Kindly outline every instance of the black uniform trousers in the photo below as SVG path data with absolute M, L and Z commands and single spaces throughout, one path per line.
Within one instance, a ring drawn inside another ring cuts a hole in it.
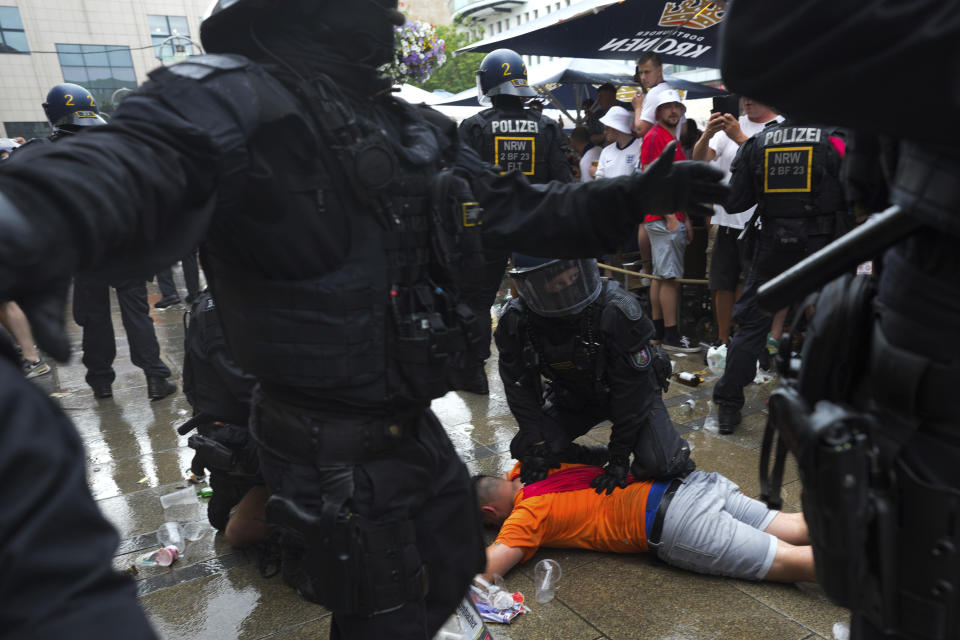
M 494 304 L 502 282 L 510 255 L 501 251 L 484 250 L 484 268 L 482 277 L 473 289 L 465 292 L 464 299 L 478 319 L 478 329 L 481 335 L 481 340 L 477 354 L 481 364 L 491 356 L 490 346 L 492 335 L 491 308 Z
M 187 290 L 188 297 L 191 301 L 199 294 L 199 266 L 197 260 L 197 252 L 193 251 L 181 260 L 184 279 Z M 157 283 L 163 297 L 179 297 L 179 293 L 175 284 L 172 269 L 172 267 L 160 271 L 156 275 Z
M 0 636 L 7 638 L 102 640 L 108 638 L 143 640 L 156 638 L 139 606 L 133 581 L 113 571 L 112 562 L 119 536 L 102 515 L 87 487 L 83 445 L 74 426 L 48 397 L 26 379 L 14 360 L 12 345 L 7 340 L 0 358 L 0 415 L 4 416 L 0 436 L 0 565 L 4 577 L 0 581 Z
M 116 378 L 112 365 L 116 355 L 116 343 L 110 310 L 109 284 L 99 279 L 86 276 L 77 276 L 74 281 L 73 310 L 74 321 L 83 328 L 83 363 L 87 369 L 86 380 L 91 386 L 97 383 L 111 383 Z M 125 280 L 115 285 L 122 321 L 127 335 L 133 364 L 141 368 L 148 377 L 169 378 L 170 371 L 160 358 L 160 350 L 152 320 L 149 315 L 146 286 L 142 280 Z
M 364 639 L 369 638 L 432 638 L 466 594 L 473 577 L 485 568 L 485 550 L 472 482 L 447 435 L 434 414 L 429 409 L 413 420 L 415 434 L 391 451 L 367 462 L 352 465 L 354 493 L 350 503 L 354 511 L 373 520 L 411 519 L 415 527 L 415 546 L 428 577 L 428 591 L 424 600 L 408 603 L 396 609 L 368 617 L 333 612 L 332 638 Z M 270 493 L 286 497 L 315 515 L 319 515 L 330 467 L 293 461 L 302 459 L 304 451 L 291 452 L 289 457 L 260 443 L 261 470 Z M 255 421 L 261 421 L 263 431 L 270 428 L 270 420 L 282 419 L 264 403 L 254 409 Z M 309 579 L 323 581 L 327 576 L 313 574 Z
M 762 285 L 830 242 L 832 235 L 813 236 L 791 243 L 782 243 L 772 236 L 757 231 L 757 238 L 743 292 L 734 309 L 734 321 L 738 325 L 728 347 L 724 373 L 714 388 L 713 397 L 715 403 L 740 409 L 745 404 L 744 389 L 756 376 L 756 362 L 765 348 L 766 337 L 771 328 L 773 315 L 760 309 L 757 304 L 758 290 Z

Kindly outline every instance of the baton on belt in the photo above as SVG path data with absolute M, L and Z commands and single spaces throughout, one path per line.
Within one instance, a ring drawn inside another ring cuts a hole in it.
M 922 223 L 898 205 L 894 205 L 875 215 L 866 222 L 820 250 L 806 258 L 760 287 L 757 298 L 760 307 L 772 313 L 803 297 L 865 261 L 916 230 Z

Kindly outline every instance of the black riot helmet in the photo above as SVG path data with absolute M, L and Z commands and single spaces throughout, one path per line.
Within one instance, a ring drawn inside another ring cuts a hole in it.
M 58 131 L 74 132 L 85 127 L 107 124 L 99 114 L 99 109 L 94 98 L 90 92 L 82 86 L 71 83 L 61 83 L 53 87 L 48 93 L 45 101 L 42 105 L 49 122 Z
M 250 39 L 250 24 L 256 24 L 263 20 L 280 18 L 307 25 L 317 22 L 323 25 L 325 29 L 315 31 L 317 40 L 328 41 L 344 49 L 344 57 L 375 66 L 388 62 L 393 58 L 394 37 L 393 28 L 404 23 L 404 15 L 398 11 L 398 0 L 214 0 L 201 24 L 201 42 L 208 53 L 235 53 L 244 50 L 243 43 Z
M 599 297 L 602 289 L 602 284 L 596 259 L 543 259 L 513 254 L 514 268 L 508 273 L 512 278 L 520 297 L 530 310 L 538 315 L 550 318 L 568 316 L 579 313 Z
M 484 58 L 476 74 L 478 97 L 479 102 L 483 105 L 491 105 L 490 97 L 496 95 L 511 95 L 521 97 L 531 97 L 539 95 L 527 83 L 527 68 L 521 57 L 514 51 L 506 48 L 493 51 Z

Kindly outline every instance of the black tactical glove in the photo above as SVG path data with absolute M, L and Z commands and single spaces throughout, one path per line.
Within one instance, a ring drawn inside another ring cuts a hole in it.
M 527 454 L 520 458 L 521 466 L 521 481 L 525 484 L 529 484 L 542 480 L 546 478 L 550 469 L 560 467 L 560 463 L 556 456 L 546 444 L 537 444 L 530 447 Z
M 650 346 L 649 348 L 652 358 L 652 367 L 657 383 L 665 394 L 668 391 L 670 383 L 670 377 L 672 373 L 672 362 L 668 354 L 660 347 Z
M 60 362 L 66 362 L 70 356 L 70 344 L 65 331 L 65 311 L 69 280 L 58 283 L 50 289 L 18 297 L 17 301 L 29 321 L 36 344 L 44 351 Z
M 608 496 L 618 487 L 623 488 L 627 486 L 626 476 L 629 470 L 629 460 L 616 459 L 618 460 L 611 460 L 604 469 L 603 473 L 599 475 L 591 482 L 590 486 L 594 488 L 599 495 L 605 491 Z
M 721 183 L 724 173 L 715 167 L 703 162 L 674 162 L 676 142 L 670 142 L 655 162 L 640 174 L 634 176 L 634 194 L 637 204 L 635 211 L 642 215 L 666 215 L 680 210 L 696 216 L 711 216 L 714 212 L 710 203 L 722 203 L 726 201 L 730 189 Z

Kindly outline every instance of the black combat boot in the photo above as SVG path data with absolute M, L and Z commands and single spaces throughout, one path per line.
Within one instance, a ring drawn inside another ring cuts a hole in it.
M 720 434 L 732 434 L 736 426 L 740 424 L 742 418 L 740 410 L 732 406 L 726 405 L 719 405 L 718 427 Z
M 463 369 L 450 369 L 448 380 L 450 387 L 454 390 L 466 391 L 480 395 L 489 395 L 489 387 L 486 373 L 482 365 Z
M 171 295 L 169 296 L 165 296 L 155 303 L 154 304 L 154 309 L 165 309 L 175 305 L 180 304 L 181 300 L 178 295 Z
M 101 399 L 112 398 L 112 384 L 109 382 L 98 382 L 96 383 L 91 383 L 91 387 L 95 398 Z
M 147 376 L 148 396 L 153 401 L 161 399 L 177 391 L 177 386 L 165 378 L 161 377 Z

